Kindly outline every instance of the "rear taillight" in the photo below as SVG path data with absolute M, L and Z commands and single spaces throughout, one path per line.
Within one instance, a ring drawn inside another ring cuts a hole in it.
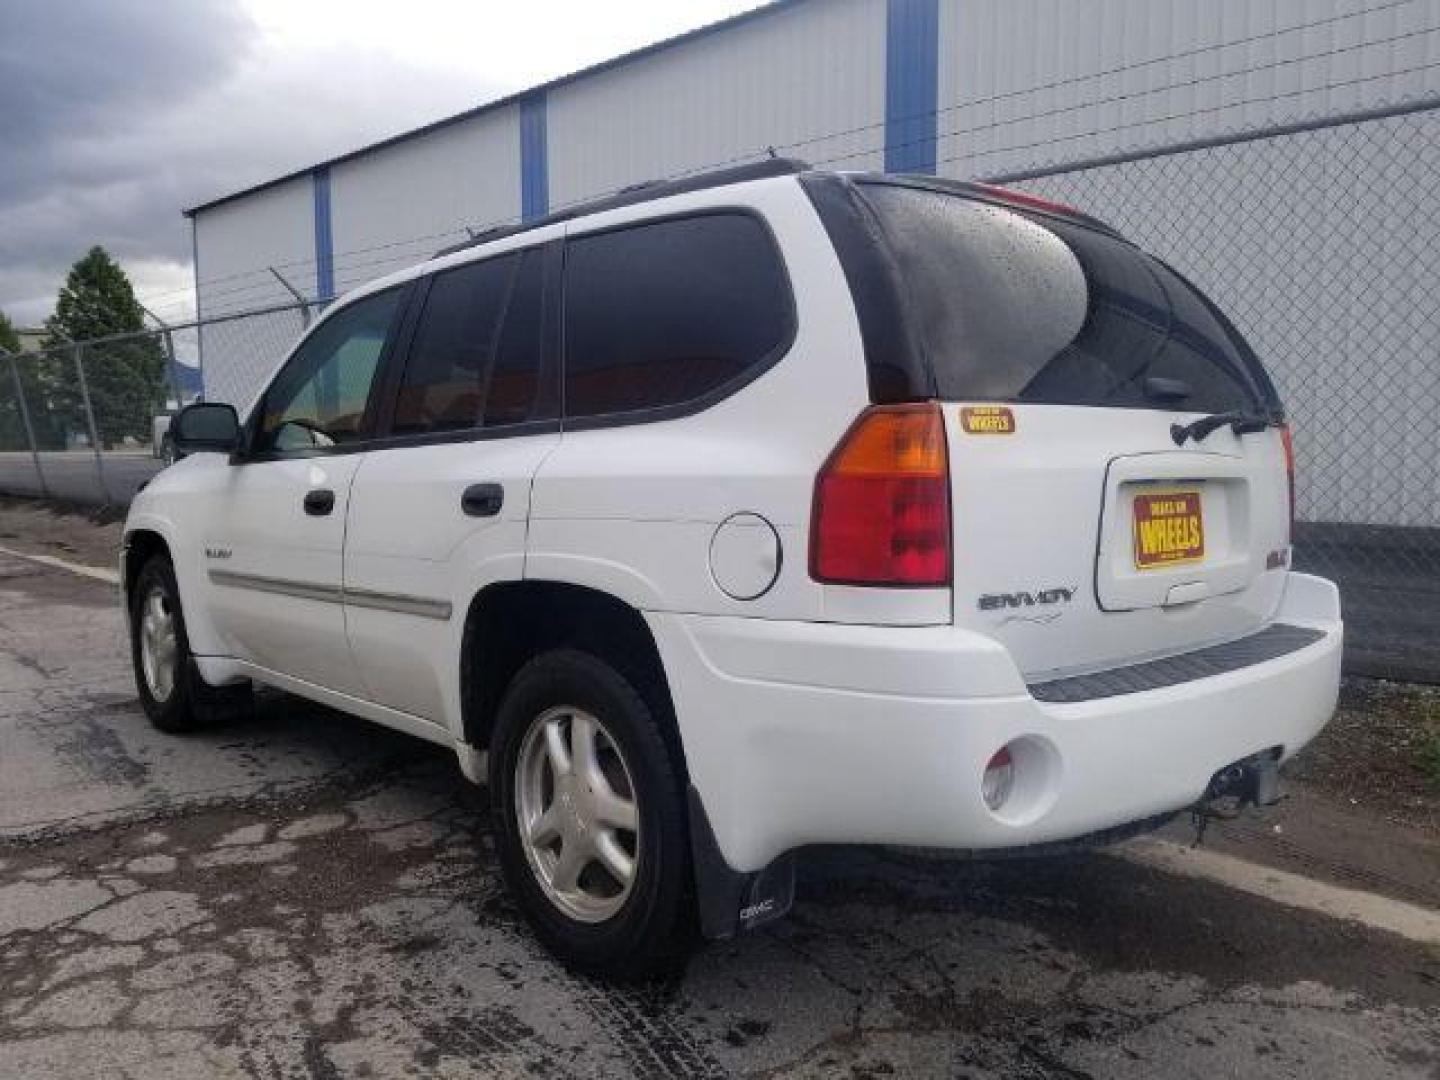
M 1289 507 L 1290 535 L 1293 542 L 1295 519 L 1296 504 L 1295 491 L 1295 460 L 1292 433 L 1289 424 L 1281 425 L 1281 437 L 1284 451 L 1288 485 Z
M 951 581 L 951 530 L 947 449 L 942 414 L 935 403 L 870 407 L 856 420 L 827 460 L 816 479 L 810 549 L 810 574 L 817 582 L 877 586 L 945 586 Z

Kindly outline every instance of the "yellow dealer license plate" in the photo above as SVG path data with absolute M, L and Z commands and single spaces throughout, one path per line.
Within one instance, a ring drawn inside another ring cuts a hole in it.
M 1201 494 L 1194 489 L 1137 494 L 1133 506 L 1134 561 L 1137 569 L 1144 570 L 1197 562 L 1204 559 L 1205 547 Z

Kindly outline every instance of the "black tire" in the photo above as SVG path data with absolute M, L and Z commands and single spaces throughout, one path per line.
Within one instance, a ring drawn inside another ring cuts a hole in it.
M 671 974 L 680 968 L 697 939 L 683 781 L 652 711 L 636 688 L 606 662 L 588 653 L 563 648 L 529 660 L 510 683 L 499 709 L 490 754 L 490 792 L 500 861 L 509 888 L 539 939 L 568 966 L 595 977 L 629 981 Z M 587 923 L 571 917 L 547 896 L 523 848 L 516 802 L 517 767 L 522 744 L 533 720 L 556 705 L 583 708 L 599 720 L 622 754 L 631 774 L 642 842 L 630 894 L 618 912 L 601 923 Z
M 165 555 L 158 554 L 151 557 L 140 570 L 130 591 L 129 604 L 129 623 L 133 671 L 140 700 L 147 717 L 156 728 L 166 733 L 181 734 L 246 715 L 254 702 L 249 684 L 215 688 L 204 682 L 191 655 L 178 588 L 171 563 Z M 175 640 L 175 671 L 172 689 L 163 700 L 157 699 L 147 680 L 142 662 L 141 643 L 141 624 L 144 606 L 157 591 L 174 622 Z

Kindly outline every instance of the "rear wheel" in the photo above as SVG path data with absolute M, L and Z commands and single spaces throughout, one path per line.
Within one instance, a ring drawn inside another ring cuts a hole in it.
M 252 702 L 249 685 L 215 688 L 203 683 L 189 649 L 182 608 L 171 562 L 163 555 L 155 555 L 141 568 L 130 594 L 130 623 L 133 667 L 142 708 L 154 726 L 165 732 L 180 733 L 245 712 Z
M 491 791 L 502 865 L 512 891 L 540 939 L 565 962 L 583 971 L 612 978 L 638 978 L 663 972 L 679 963 L 693 937 L 687 836 L 679 775 L 648 705 L 629 682 L 601 659 L 579 651 L 559 650 L 533 659 L 515 676 L 500 707 L 491 754 Z

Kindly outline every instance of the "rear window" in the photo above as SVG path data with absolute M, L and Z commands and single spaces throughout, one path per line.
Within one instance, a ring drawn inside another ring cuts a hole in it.
M 941 398 L 1177 409 L 1212 412 L 1272 405 L 1268 382 L 1248 346 L 1202 294 L 1162 263 L 1124 241 L 1085 226 L 937 191 L 889 184 L 865 184 L 862 190 L 896 259 L 906 311 Z
M 565 273 L 565 413 L 571 419 L 690 405 L 708 400 L 761 371 L 789 341 L 794 327 L 788 279 L 767 229 L 754 217 L 740 213 L 717 213 L 658 221 L 568 240 Z

